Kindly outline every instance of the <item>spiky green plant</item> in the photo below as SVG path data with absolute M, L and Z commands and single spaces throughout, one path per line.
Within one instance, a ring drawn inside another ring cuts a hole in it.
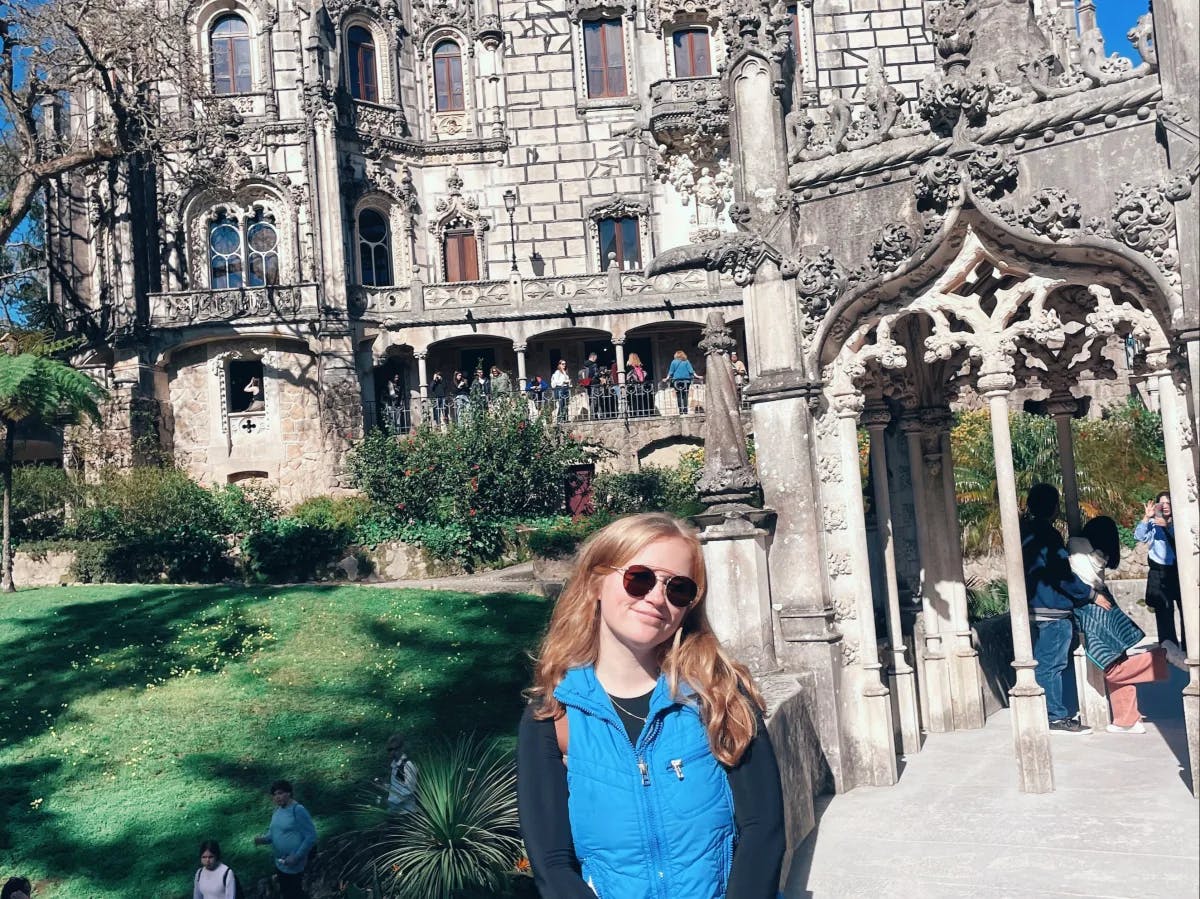
M 493 739 L 481 740 L 471 735 L 435 747 L 417 762 L 419 769 L 416 793 L 417 810 L 404 814 L 387 814 L 385 821 L 359 833 L 361 848 L 355 853 L 353 865 L 359 871 L 377 871 L 390 899 L 469 899 L 501 893 L 523 852 L 519 835 L 516 796 L 516 770 L 512 754 Z M 376 806 L 372 815 L 385 814 Z
M 15 591 L 12 574 L 11 515 L 12 476 L 16 427 L 21 424 L 62 424 L 76 422 L 83 414 L 99 422 L 98 403 L 106 394 L 90 377 L 51 356 L 65 348 L 62 343 L 47 343 L 37 335 L 19 335 L 9 333 L 0 340 L 0 426 L 4 426 L 5 440 L 0 472 L 3 482 L 3 532 L 1 589 L 5 592 Z

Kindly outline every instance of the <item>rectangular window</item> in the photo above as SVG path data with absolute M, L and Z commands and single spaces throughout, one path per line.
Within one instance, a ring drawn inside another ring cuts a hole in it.
M 227 380 L 228 408 L 230 413 L 236 413 L 264 411 L 263 368 L 261 361 L 255 360 L 232 360 L 228 363 Z
M 587 74 L 587 88 L 589 98 L 622 97 L 627 95 L 627 86 L 623 40 L 623 27 L 621 19 L 605 19 L 585 22 L 583 26 L 584 38 L 584 51 Z
M 600 265 L 601 271 L 607 271 L 612 264 L 623 270 L 639 269 L 641 264 L 638 218 L 628 217 L 599 219 L 598 228 L 601 260 Z
M 708 30 L 699 28 L 690 28 L 677 31 L 672 35 L 674 54 L 675 78 L 688 78 L 707 77 L 711 75 L 711 67 Z
M 479 280 L 479 270 L 476 238 L 471 232 L 446 233 L 444 250 L 446 281 L 451 282 L 474 281 Z
M 233 88 L 235 93 L 248 93 L 252 90 L 251 75 L 250 43 L 248 39 L 233 41 L 233 57 L 234 61 Z

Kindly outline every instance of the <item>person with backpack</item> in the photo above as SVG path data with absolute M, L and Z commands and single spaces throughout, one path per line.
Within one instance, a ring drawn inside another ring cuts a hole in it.
M 200 847 L 200 866 L 194 877 L 193 899 L 241 899 L 242 894 L 237 877 L 227 865 L 221 862 L 221 849 L 217 840 L 205 840 Z
M 648 414 L 650 403 L 650 391 L 646 383 L 650 377 L 637 353 L 630 353 L 627 359 L 625 375 L 630 414 L 636 417 Z
M 519 727 L 517 792 L 521 831 L 539 894 L 558 899 L 646 899 L 649 895 L 717 899 L 777 899 L 784 846 L 783 805 L 778 767 L 762 716 L 764 702 L 746 667 L 726 654 L 714 634 L 705 611 L 705 567 L 698 536 L 686 523 L 660 512 L 620 518 L 593 535 L 581 548 L 573 574 L 556 605 L 538 655 L 530 701 Z
M 271 845 L 281 899 L 303 899 L 303 875 L 309 860 L 310 852 L 316 844 L 317 832 L 313 820 L 303 805 L 294 800 L 292 784 L 285 780 L 278 780 L 271 785 L 269 792 L 276 807 L 267 832 L 254 838 L 255 845 Z
M 389 737 L 387 744 L 389 755 L 389 782 L 387 800 L 388 811 L 397 814 L 409 813 L 416 809 L 417 768 L 405 752 L 404 736 L 398 733 Z

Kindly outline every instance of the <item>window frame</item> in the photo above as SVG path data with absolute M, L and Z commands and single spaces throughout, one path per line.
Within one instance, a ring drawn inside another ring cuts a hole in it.
M 377 49 L 376 36 L 370 28 L 359 22 L 352 22 L 346 30 L 347 66 L 347 79 L 352 99 L 379 104 L 382 94 L 382 81 L 380 69 L 380 56 Z M 366 40 L 356 39 L 355 32 L 360 32 L 366 36 Z
M 355 216 L 355 233 L 357 249 L 358 285 L 365 287 L 396 287 L 396 267 L 392 242 L 392 225 L 389 214 L 374 206 L 369 205 L 359 208 Z M 371 241 L 363 237 L 362 230 L 362 217 L 368 213 L 379 217 L 385 227 L 381 241 Z M 386 281 L 380 282 L 378 274 L 378 255 L 381 251 L 384 255 L 387 266 Z M 364 253 L 369 247 L 371 255 L 372 281 L 368 283 L 363 263 Z
M 440 38 L 433 46 L 430 55 L 432 70 L 432 82 L 434 105 L 434 112 L 440 114 L 465 112 L 467 105 L 466 68 L 463 62 L 463 48 L 460 42 L 449 36 Z M 450 105 L 442 106 L 441 80 L 449 78 L 449 83 L 446 98 Z M 457 52 L 452 56 L 439 56 L 439 51 L 448 45 L 453 46 Z M 458 91 L 456 97 L 453 87 L 454 72 L 451 63 L 457 63 Z M 439 66 L 444 61 L 446 65 L 446 71 L 439 76 Z M 457 98 L 458 106 L 453 105 Z
M 601 216 L 595 219 L 600 272 L 607 272 L 611 266 L 605 250 L 605 225 L 611 223 L 613 230 L 613 246 L 617 257 L 611 261 L 620 272 L 640 270 L 643 265 L 641 239 L 641 216 L 635 213 L 626 213 Z M 631 239 L 637 255 L 633 265 L 627 265 L 626 246 Z M 632 234 L 625 233 L 632 227 Z
M 459 228 L 446 229 L 442 235 L 443 282 L 448 283 L 466 283 L 480 280 L 481 261 L 479 255 L 479 236 L 473 228 Z M 456 269 L 463 269 L 459 274 L 468 274 L 472 268 L 476 277 L 452 277 L 451 250 L 452 245 L 460 249 L 456 258 Z M 469 270 L 464 268 L 464 261 L 469 261 Z M 469 245 L 470 253 L 464 251 Z
M 625 20 L 621 17 L 606 16 L 586 19 L 581 22 L 581 38 L 584 67 L 584 92 L 587 100 L 611 100 L 629 97 L 631 93 L 630 69 L 625 31 Z M 619 53 L 621 85 L 619 91 L 609 82 L 615 68 L 612 64 L 608 34 L 615 30 L 620 42 Z M 589 63 L 589 33 L 593 29 L 598 36 L 601 65 L 595 70 Z M 600 72 L 601 85 L 599 91 L 593 92 L 593 71 Z
M 712 77 L 714 69 L 713 62 L 713 43 L 711 29 L 701 24 L 684 24 L 670 31 L 672 69 L 675 78 L 705 78 Z M 707 71 L 700 73 L 695 71 L 696 64 L 695 43 L 694 37 L 703 35 L 704 51 L 704 60 Z M 680 48 L 676 43 L 679 37 L 688 36 L 688 51 L 684 58 L 687 62 L 688 70 L 686 74 L 680 69 Z
M 233 290 L 262 289 L 280 286 L 283 276 L 280 250 L 284 244 L 284 236 L 274 217 L 257 206 L 251 215 L 239 216 L 224 208 L 218 208 L 207 222 L 205 251 L 207 258 L 208 286 L 210 290 Z M 214 234 L 221 228 L 231 229 L 237 237 L 237 248 L 228 252 L 218 252 L 213 242 Z M 274 245 L 266 250 L 257 249 L 251 242 L 254 230 L 262 227 L 269 228 L 275 237 Z M 218 275 L 217 259 L 224 259 L 224 275 Z M 233 271 L 232 260 L 236 260 L 236 283 L 232 283 Z M 254 271 L 260 266 L 261 275 L 255 276 Z M 251 283 L 252 279 L 262 283 Z
M 207 28 L 209 75 L 210 87 L 214 96 L 237 96 L 253 93 L 255 84 L 253 31 L 248 20 L 239 10 L 227 10 L 215 16 Z M 219 52 L 225 53 L 227 67 L 227 90 L 219 83 L 217 60 Z M 246 31 L 219 37 L 216 31 L 226 23 L 237 21 Z M 240 82 L 238 70 L 238 44 L 244 48 L 245 80 Z

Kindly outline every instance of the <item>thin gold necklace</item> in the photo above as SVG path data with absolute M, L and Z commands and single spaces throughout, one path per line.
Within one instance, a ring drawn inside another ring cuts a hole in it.
M 647 721 L 646 717 L 636 715 L 617 702 L 616 698 L 610 695 L 610 700 L 617 709 L 629 716 L 644 723 Z

